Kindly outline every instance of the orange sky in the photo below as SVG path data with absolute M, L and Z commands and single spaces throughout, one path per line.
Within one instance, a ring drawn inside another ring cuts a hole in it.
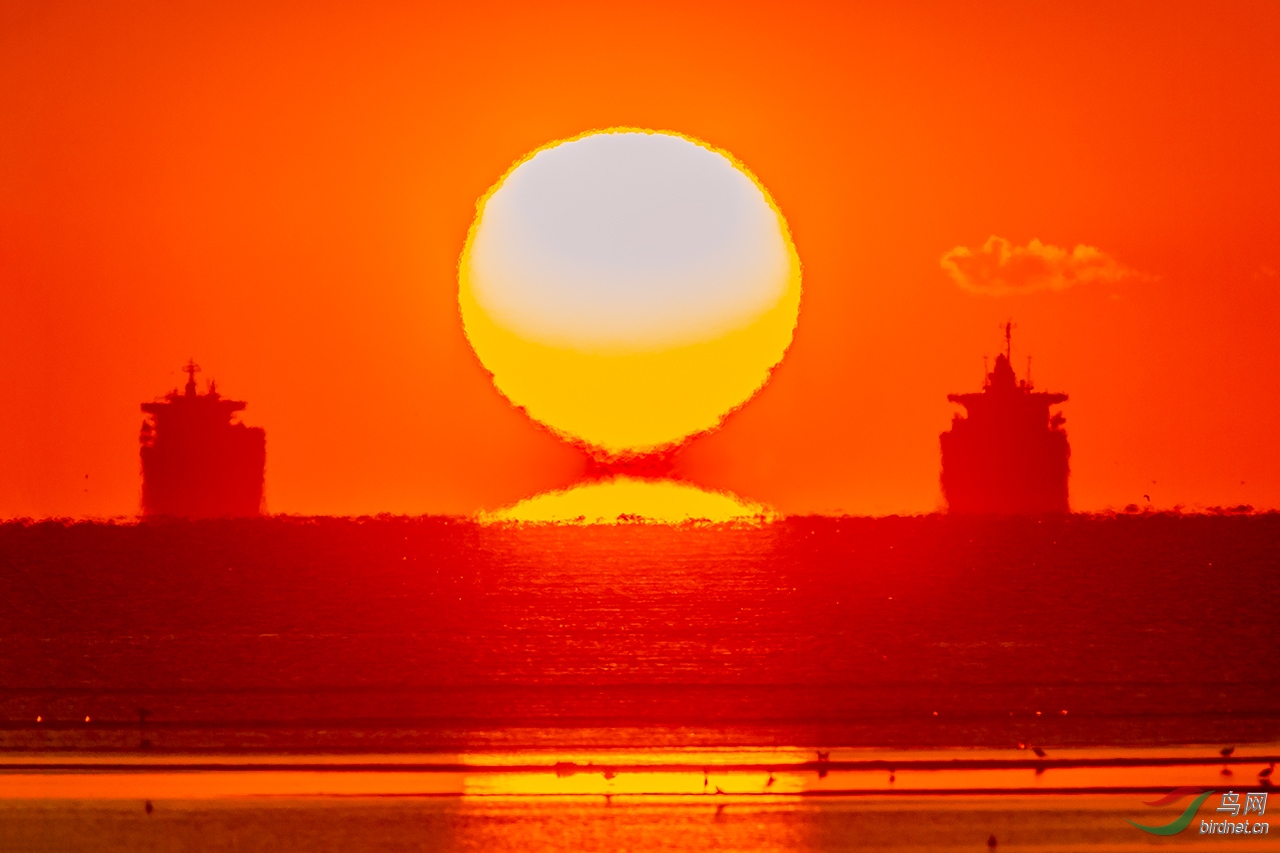
M 554 139 L 616 124 L 677 130 L 734 153 L 763 181 L 789 220 L 805 271 L 797 339 L 771 384 L 717 434 L 698 440 L 679 461 L 685 477 L 771 503 L 781 511 L 920 512 L 939 506 L 937 435 L 951 420 L 947 392 L 976 390 L 1005 318 L 1015 319 L 1015 365 L 1030 352 L 1037 386 L 1067 392 L 1074 507 L 1089 510 L 1130 503 L 1280 506 L 1276 332 L 1280 298 L 1280 15 L 1276 4 L 1075 4 L 1071 12 L 1043 12 L 1037 4 L 563 3 L 374 4 L 7 2 L 0 21 L 0 516 L 102 516 L 134 513 L 139 496 L 138 405 L 179 384 L 179 366 L 193 355 L 227 394 L 250 401 L 244 421 L 267 428 L 269 509 L 286 513 L 472 512 L 572 481 L 583 459 L 511 408 L 494 390 L 459 330 L 455 266 L 478 198 L 521 155 Z M 1138 274 L 1116 284 L 1084 283 L 1060 292 L 990 296 L 962 292 L 938 263 L 955 246 L 980 247 L 993 233 L 1013 242 L 1095 246 Z

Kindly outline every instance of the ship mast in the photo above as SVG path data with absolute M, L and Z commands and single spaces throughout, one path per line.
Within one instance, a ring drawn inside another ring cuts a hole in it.
M 188 375 L 188 380 L 185 387 L 185 392 L 186 396 L 196 396 L 196 390 L 195 374 L 201 370 L 200 366 L 195 363 L 193 358 L 190 358 L 188 364 L 183 369 Z

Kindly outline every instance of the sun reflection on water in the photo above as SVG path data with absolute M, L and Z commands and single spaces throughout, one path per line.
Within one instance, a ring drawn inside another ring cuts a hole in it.
M 765 505 L 725 492 L 706 490 L 690 484 L 676 481 L 618 476 L 610 479 L 577 485 L 564 490 L 544 493 L 525 499 L 510 507 L 481 515 L 479 520 L 489 522 L 513 522 L 599 524 L 611 524 L 621 522 L 650 522 L 676 524 L 699 521 L 718 523 L 733 522 L 762 522 L 774 520 L 777 514 Z

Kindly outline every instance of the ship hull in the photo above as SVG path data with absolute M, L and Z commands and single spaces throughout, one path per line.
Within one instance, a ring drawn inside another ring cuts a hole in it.
M 992 432 L 954 429 L 941 435 L 942 468 L 941 483 L 949 511 L 963 513 L 1024 514 L 1069 512 L 1069 447 L 1066 434 L 1059 430 L 1045 430 L 1022 436 Z
M 145 515 L 195 518 L 256 516 L 262 513 L 265 460 L 265 432 L 261 429 L 235 424 L 223 428 L 221 435 L 182 436 L 141 448 L 143 479 L 142 507 Z

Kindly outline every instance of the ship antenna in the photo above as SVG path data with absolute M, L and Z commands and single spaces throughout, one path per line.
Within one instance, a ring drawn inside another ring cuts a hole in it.
M 196 391 L 195 374 L 201 370 L 200 366 L 195 363 L 193 358 L 190 358 L 188 364 L 183 369 L 188 375 L 188 379 L 185 390 L 186 396 L 196 396 Z

